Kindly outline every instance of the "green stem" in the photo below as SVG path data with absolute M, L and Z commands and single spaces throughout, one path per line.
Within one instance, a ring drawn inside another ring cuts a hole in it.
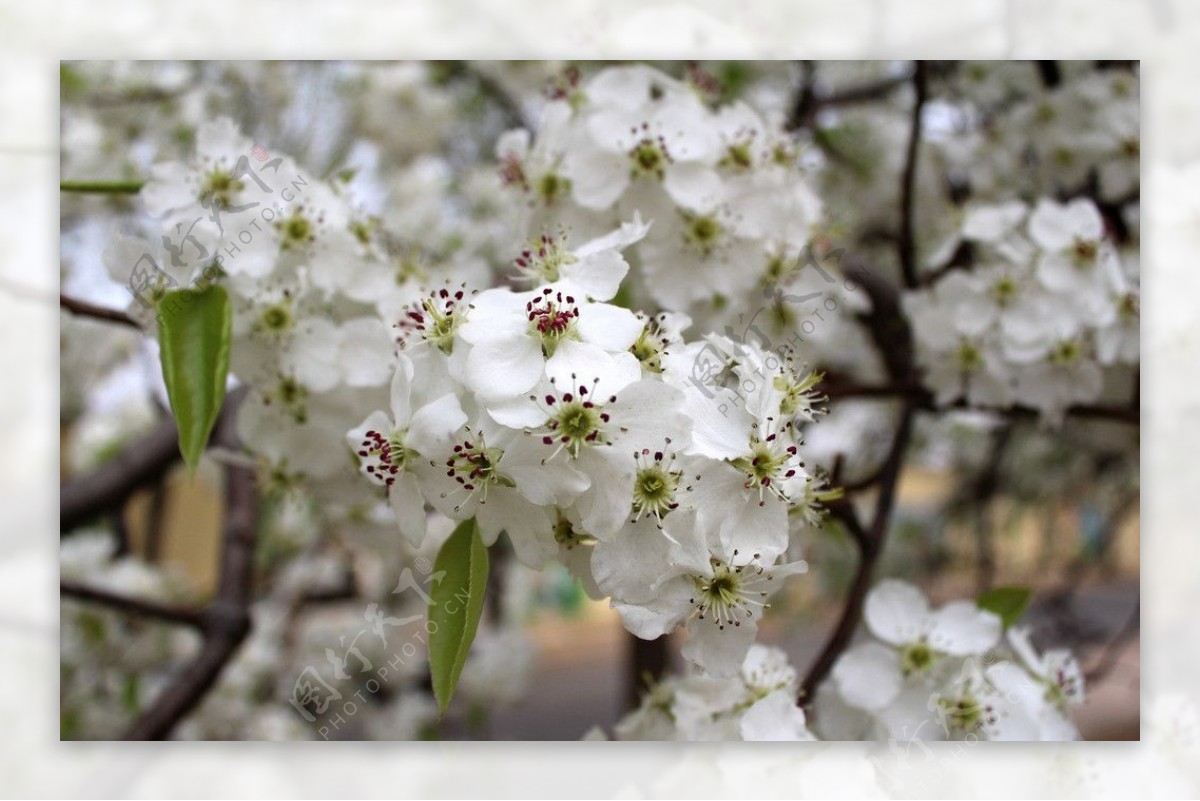
M 65 192 L 111 194 L 135 194 L 139 192 L 146 182 L 138 180 L 114 181 L 65 181 L 60 181 L 60 191 Z

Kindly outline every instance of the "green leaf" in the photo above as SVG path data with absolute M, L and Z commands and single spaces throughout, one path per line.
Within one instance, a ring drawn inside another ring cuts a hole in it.
M 194 470 L 218 416 L 224 397 L 229 361 L 231 333 L 231 304 L 226 290 L 214 284 L 200 289 L 171 290 L 157 304 L 157 319 L 162 371 L 170 403 L 178 428 L 180 450 L 189 469 Z
M 428 652 L 433 690 L 442 715 L 447 708 L 455 690 L 476 632 L 483 607 L 489 567 L 487 551 L 479 535 L 477 523 L 473 518 L 460 524 L 441 548 L 436 560 L 434 576 L 442 572 L 441 579 L 433 586 L 428 614 L 429 641 Z
M 979 596 L 976 603 L 979 608 L 993 613 L 1000 617 L 1004 628 L 1008 628 L 1017 622 L 1027 607 L 1032 597 L 1032 588 L 1025 586 L 1005 586 L 991 589 Z

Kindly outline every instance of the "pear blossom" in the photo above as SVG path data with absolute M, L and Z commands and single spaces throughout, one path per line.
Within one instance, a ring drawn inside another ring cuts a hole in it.
M 419 545 L 426 535 L 425 501 L 421 493 L 416 472 L 421 464 L 420 455 L 436 453 L 445 441 L 467 421 L 457 397 L 452 392 L 432 398 L 424 397 L 420 384 L 414 384 L 413 360 L 402 354 L 391 385 L 390 402 L 391 414 L 380 411 L 373 412 L 358 426 L 348 432 L 346 439 L 357 458 L 363 474 L 386 488 L 389 501 L 402 534 L 414 545 Z
M 982 652 L 999 642 L 1001 630 L 1000 618 L 965 601 L 952 602 L 937 610 L 931 610 L 926 599 L 918 589 L 903 581 L 889 579 L 878 584 L 867 596 L 864 611 L 864 619 L 869 630 L 877 639 L 855 646 L 842 655 L 831 673 L 841 695 L 850 705 L 871 711 L 879 711 L 894 701 L 908 679 L 918 681 L 930 676 L 943 658 L 966 656 Z

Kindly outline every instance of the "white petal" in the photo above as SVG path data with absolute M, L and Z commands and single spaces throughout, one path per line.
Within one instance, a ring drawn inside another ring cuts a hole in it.
M 352 450 L 358 451 L 368 431 L 376 431 L 388 436 L 394 429 L 394 422 L 383 412 L 378 410 L 370 413 L 364 421 L 346 434 L 346 440 Z M 246 404 L 246 408 L 250 408 L 252 404 Z
M 156 218 L 165 217 L 169 212 L 188 206 L 197 200 L 188 183 L 190 172 L 187 167 L 178 162 L 168 162 L 154 165 L 151 169 L 149 179 L 139 194 L 146 212 Z
M 588 487 L 590 482 L 587 476 L 569 463 L 564 452 L 549 462 L 545 461 L 553 452 L 553 448 L 545 445 L 534 436 L 519 436 L 506 448 L 497 468 L 516 483 L 518 491 L 532 503 L 543 506 L 567 505 Z
M 414 371 L 414 364 L 406 354 L 400 353 L 390 387 L 390 400 L 393 419 L 401 426 L 407 426 L 412 413 L 411 404 L 411 393 Z
M 573 254 L 582 261 L 593 255 L 606 251 L 619 251 L 643 239 L 649 231 L 653 222 L 643 222 L 640 212 L 636 211 L 630 221 L 622 223 L 619 228 L 603 236 L 593 239 L 574 249 Z
M 688 625 L 690 639 L 681 649 L 681 654 L 685 659 L 703 669 L 707 674 L 719 677 L 738 676 L 743 661 L 757 634 L 757 621 L 749 617 L 738 626 L 727 624 L 722 628 L 711 619 L 693 618 Z
M 916 642 L 926 631 L 929 609 L 928 603 L 922 592 L 909 583 L 894 579 L 889 579 L 881 582 L 867 595 L 864 611 L 865 621 L 873 634 L 883 640 L 895 645 L 899 645 Z
M 284 368 L 292 371 L 301 384 L 313 391 L 322 392 L 332 389 L 340 382 L 340 330 L 328 320 L 313 317 L 294 337 L 285 355 Z
M 810 741 L 815 739 L 807 729 L 804 711 L 796 705 L 796 700 L 787 690 L 776 690 L 753 704 L 744 714 L 740 723 L 741 734 L 744 741 Z
M 540 342 L 533 337 L 522 334 L 504 339 L 482 341 L 471 348 L 466 364 L 466 382 L 470 388 L 484 397 L 501 398 L 518 396 L 529 391 L 543 375 L 544 365 Z
M 929 635 L 929 644 L 937 650 L 954 655 L 963 656 L 982 653 L 998 643 L 1002 630 L 1002 622 L 998 616 L 978 608 L 974 603 L 967 601 L 956 601 L 946 605 L 932 614 Z
M 612 394 L 640 375 L 640 366 L 634 356 L 632 364 L 637 365 L 637 372 L 631 374 L 632 369 L 628 359 L 619 359 L 599 346 L 591 343 L 564 339 L 557 347 L 554 354 L 546 362 L 545 374 L 563 391 L 583 385 L 591 388 L 594 382 L 598 392 Z
M 434 455 L 449 441 L 453 434 L 467 422 L 468 418 L 464 412 L 457 396 L 451 392 L 420 408 L 412 417 L 405 442 L 419 453 L 427 457 Z
M 473 297 L 466 319 L 458 330 L 459 338 L 473 344 L 508 338 L 527 331 L 528 322 L 524 309 L 530 297 L 529 293 L 515 293 L 505 289 L 490 289 Z
M 634 476 L 634 460 L 631 454 L 606 446 L 598 446 L 583 449 L 574 465 L 590 479 L 590 487 L 575 501 L 575 507 L 580 515 L 583 528 L 598 539 L 603 540 L 612 537 L 630 516 Z
M 406 471 L 399 474 L 394 484 L 388 488 L 388 500 L 396 519 L 400 532 L 413 547 L 420 547 L 425 538 L 427 518 L 423 498 L 419 489 L 417 479 L 412 473 Z
M 692 421 L 692 441 L 688 452 L 716 459 L 735 459 L 749 451 L 749 435 L 753 421 L 733 392 L 723 388 L 713 388 L 698 382 L 700 388 L 686 387 L 684 409 Z
M 714 169 L 703 164 L 692 162 L 674 164 L 667 172 L 663 182 L 665 190 L 679 206 L 700 213 L 710 212 L 721 202 L 723 187 L 720 177 Z
M 560 269 L 562 279 L 578 289 L 586 296 L 599 301 L 607 301 L 617 294 L 621 281 L 628 275 L 629 266 L 623 256 L 615 250 L 606 250 L 581 258 L 577 261 Z
M 627 630 L 642 639 L 654 639 L 674 631 L 693 609 L 689 599 L 695 591 L 691 579 L 683 576 L 662 585 L 653 598 L 643 603 L 622 603 L 615 600 L 611 604 L 621 616 L 623 624 Z
M 487 402 L 487 412 L 496 422 L 503 426 L 514 429 L 537 428 L 544 424 L 549 417 L 544 407 L 531 399 L 526 394 L 510 398 L 505 398 Z
M 617 399 L 606 407 L 612 419 L 621 429 L 610 433 L 613 443 L 630 446 L 634 450 L 648 447 L 657 451 L 667 439 L 675 450 L 688 445 L 690 434 L 689 421 L 683 410 L 683 392 L 677 388 L 657 380 L 645 379 L 631 383 L 615 392 Z
M 601 590 L 615 600 L 626 603 L 637 603 L 649 600 L 656 595 L 656 584 L 667 569 L 672 543 L 651 517 L 644 517 L 635 523 L 629 523 L 613 537 L 595 544 L 591 558 L 592 573 Z
M 889 705 L 901 691 L 902 679 L 895 651 L 879 643 L 872 642 L 856 646 L 845 653 L 834 666 L 831 676 L 843 700 L 850 706 L 869 711 L 878 711 Z
M 632 346 L 645 327 L 645 323 L 628 309 L 603 303 L 591 303 L 580 306 L 577 321 L 580 334 L 585 341 L 596 345 L 608 351 L 617 352 L 626 350 Z
M 571 181 L 572 194 L 576 202 L 588 209 L 601 210 L 611 207 L 631 183 L 629 170 L 622 157 L 594 147 L 581 146 L 570 149 L 563 163 L 563 171 Z
M 486 529 L 490 533 L 502 530 L 507 532 L 517 558 L 522 564 L 533 569 L 540 569 L 558 552 L 558 545 L 554 538 L 551 518 L 548 509 L 531 504 L 515 491 L 503 487 L 489 494 L 487 501 L 479 506 L 477 515 L 482 531 Z

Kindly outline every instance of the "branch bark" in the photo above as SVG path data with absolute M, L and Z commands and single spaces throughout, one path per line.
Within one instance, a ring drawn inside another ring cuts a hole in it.
M 875 566 L 882 552 L 894 504 L 896 488 L 907 447 L 910 442 L 915 409 L 910 404 L 906 404 L 881 476 L 879 493 L 870 527 L 863 527 L 852 504 L 845 498 L 828 504 L 829 512 L 845 525 L 858 550 L 859 564 L 841 615 L 833 631 L 802 682 L 799 697 L 800 704 L 808 703 L 816 689 L 848 646 L 861 618 L 866 596 L 870 589 Z
M 159 478 L 163 472 L 181 458 L 178 447 L 178 432 L 173 420 L 167 419 L 149 433 L 135 441 L 119 454 L 92 472 L 68 480 L 62 487 L 60 493 L 60 529 L 63 536 L 68 536 L 71 531 L 99 514 L 116 509 L 135 491 Z M 218 430 L 224 423 L 233 421 L 236 408 L 246 393 L 246 388 L 239 388 L 228 395 L 216 426 Z
M 64 597 L 83 602 L 95 603 L 128 614 L 156 618 L 163 621 L 202 629 L 204 621 L 202 612 L 196 609 L 172 605 L 152 600 L 132 598 L 64 579 L 60 584 L 60 594 Z
M 897 428 L 887 456 L 879 471 L 878 490 L 873 515 L 869 525 L 863 526 L 852 503 L 844 498 L 828 503 L 829 512 L 845 525 L 859 552 L 859 564 L 841 615 L 832 632 L 801 684 L 798 703 L 807 704 L 813 693 L 848 646 L 861 617 L 865 598 L 870 588 L 875 566 L 882 552 L 894 508 L 896 489 L 912 432 L 918 399 L 910 393 L 904 396 Z M 911 330 L 901 308 L 898 289 L 870 270 L 858 270 L 854 276 L 871 298 L 871 311 L 861 318 L 875 346 L 882 356 L 890 381 L 897 386 L 910 387 L 915 385 L 915 368 Z
M 60 293 L 60 306 L 74 314 L 130 327 L 142 331 L 141 326 L 132 318 L 124 312 L 95 305 L 85 301 Z
M 922 113 L 927 94 L 927 67 L 925 61 L 915 61 L 912 79 L 915 95 L 911 115 L 911 127 L 902 179 L 900 206 L 900 235 L 898 245 L 898 254 L 905 286 L 915 288 L 919 285 L 914 228 L 914 201 L 917 165 L 922 127 Z
M 253 563 L 258 523 L 258 501 L 254 471 L 246 467 L 230 465 L 226 467 L 225 514 L 220 572 L 216 597 L 204 610 L 202 620 L 204 639 L 200 653 L 155 698 L 123 736 L 125 740 L 164 740 L 179 722 L 199 704 L 250 631 L 253 578 Z M 226 447 L 235 447 L 234 414 L 222 411 L 214 441 Z M 226 410 L 237 406 L 226 403 Z
M 939 407 L 928 390 L 914 383 L 897 383 L 878 385 L 861 385 L 846 381 L 833 381 L 822 386 L 822 391 L 831 399 L 899 399 L 906 398 L 912 401 L 918 410 L 931 411 L 966 409 L 977 409 L 1016 419 L 1036 418 L 1041 416 L 1041 411 L 1035 408 L 1017 405 L 1010 407 L 991 409 L 972 407 L 963 400 Z M 1079 404 L 1066 408 L 1065 415 L 1083 419 L 1097 419 L 1140 426 L 1141 409 L 1136 399 L 1127 406 L 1113 406 L 1094 404 Z

